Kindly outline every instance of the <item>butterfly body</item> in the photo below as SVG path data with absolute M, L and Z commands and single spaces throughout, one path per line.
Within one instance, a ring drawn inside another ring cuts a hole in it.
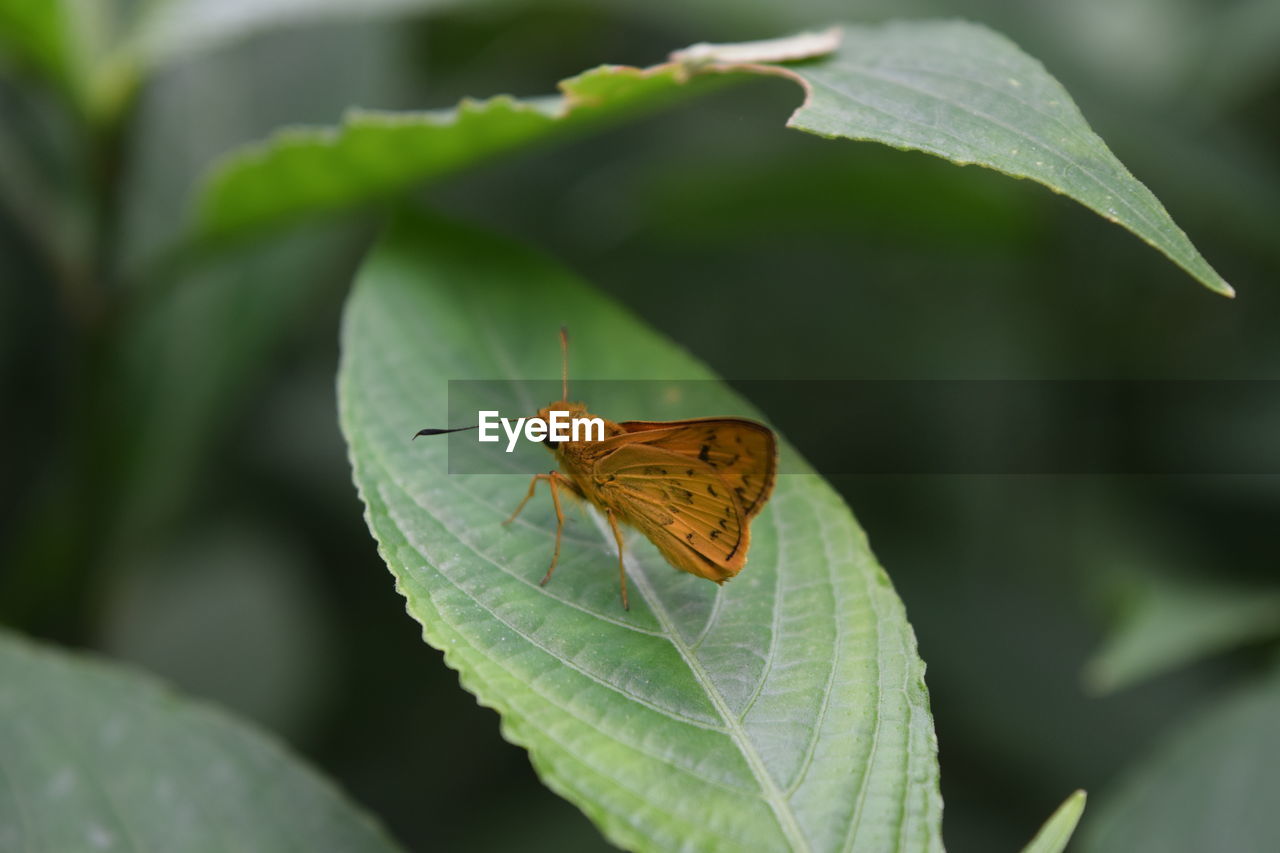
M 776 474 L 776 441 L 771 430 L 757 422 L 736 418 L 708 418 L 677 421 L 639 421 L 615 422 L 603 419 L 603 440 L 589 441 L 545 442 L 558 461 L 559 471 L 535 477 L 530 487 L 530 497 L 539 479 L 548 479 L 559 520 L 563 524 L 557 491 L 559 487 L 601 509 L 612 526 L 619 546 L 621 582 L 625 604 L 625 570 L 621 562 L 622 539 L 618 521 L 641 530 L 675 568 L 721 583 L 735 576 L 745 565 L 750 544 L 750 520 L 760 511 L 771 492 Z M 547 421 L 552 411 L 568 412 L 571 417 L 591 417 L 584 404 L 559 401 L 540 410 L 539 417 Z M 552 571 L 558 556 L 559 527 Z

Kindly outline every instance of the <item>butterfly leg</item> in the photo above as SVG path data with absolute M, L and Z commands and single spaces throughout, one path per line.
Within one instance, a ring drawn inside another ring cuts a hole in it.
M 557 518 L 557 526 L 554 550 L 551 563 L 544 577 L 540 582 L 540 586 L 544 585 L 549 581 L 558 562 L 561 546 L 561 536 L 564 524 L 564 518 L 558 490 L 562 480 L 568 480 L 563 475 L 554 471 L 544 476 L 548 481 Z
M 550 579 L 559 559 L 564 518 L 559 489 L 563 487 L 572 494 L 580 498 L 584 497 L 574 482 L 556 470 L 545 474 L 537 474 L 532 477 L 528 492 L 512 514 L 503 524 L 508 524 L 516 518 L 535 493 L 537 483 L 543 479 L 548 482 L 557 519 L 557 527 L 554 551 L 550 566 L 539 585 L 545 585 Z
M 623 538 L 614 513 L 611 509 L 606 509 L 606 514 L 612 529 L 618 549 L 621 596 L 624 610 L 629 610 L 628 594 L 624 560 L 623 559 Z
M 551 480 L 551 474 L 537 474 L 532 477 L 527 493 L 510 516 L 503 522 L 503 525 L 508 525 L 518 516 L 530 499 L 534 496 L 537 483 L 541 480 Z

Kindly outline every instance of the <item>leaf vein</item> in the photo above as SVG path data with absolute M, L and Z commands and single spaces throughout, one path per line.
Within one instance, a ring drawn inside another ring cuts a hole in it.
M 835 603 L 837 598 L 837 580 L 832 572 L 834 564 L 830 550 L 830 545 L 824 518 L 820 513 L 815 513 L 819 518 L 820 535 L 831 591 L 832 613 L 835 635 L 833 646 L 831 664 L 823 691 L 821 706 L 811 732 L 805 756 L 785 794 L 789 799 L 800 786 L 816 754 L 817 746 L 826 717 L 834 685 L 835 674 L 840 664 L 840 654 L 843 644 L 843 640 L 841 628 L 843 621 Z
M 534 647 L 562 663 L 600 686 L 674 719 L 702 729 L 724 732 L 723 728 L 679 713 L 661 706 L 647 699 L 608 682 L 557 653 L 501 616 L 491 607 L 473 595 L 460 585 L 439 565 L 429 564 L 439 576 L 456 588 L 493 618 Z M 396 483 L 402 494 L 446 531 L 465 544 L 472 552 L 492 565 L 501 568 L 499 564 L 458 535 L 456 531 Z M 389 508 L 390 504 L 383 494 L 382 499 L 388 506 L 389 513 L 409 545 L 426 559 L 427 553 L 422 546 L 394 516 Z M 395 483 L 394 475 L 383 466 L 390 482 Z M 593 616 L 589 610 L 579 607 L 583 611 Z

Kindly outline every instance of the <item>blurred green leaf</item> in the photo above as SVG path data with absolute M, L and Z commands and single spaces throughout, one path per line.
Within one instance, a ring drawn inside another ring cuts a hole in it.
M 455 5 L 458 0 L 362 0 L 358 4 L 346 0 L 163 0 L 152 7 L 139 23 L 141 48 L 150 66 L 189 59 L 193 53 L 214 48 L 274 27 L 307 25 L 334 20 L 366 19 L 381 16 L 407 15 Z
M 1085 684 L 1097 692 L 1111 692 L 1235 646 L 1269 636 L 1280 635 L 1280 591 L 1204 582 L 1193 582 L 1173 577 L 1142 575 L 1133 577 L 1118 623 L 1084 669 Z
M 705 368 L 557 266 L 508 242 L 428 218 L 407 215 L 396 221 L 361 271 L 345 315 L 339 385 L 341 419 L 371 530 L 428 643 L 442 650 L 468 690 L 501 714 L 504 735 L 526 748 L 546 784 L 582 808 L 614 843 L 637 849 L 941 849 L 935 739 L 920 659 L 900 601 L 848 509 L 818 475 L 784 475 L 754 527 L 751 564 L 724 588 L 672 569 L 642 535 L 626 539 L 633 609 L 620 608 L 611 538 L 596 516 L 584 527 L 570 519 L 560 566 L 550 585 L 539 587 L 554 541 L 554 522 L 547 506 L 533 506 L 509 529 L 499 524 L 527 488 L 525 477 L 446 474 L 447 442 L 408 441 L 416 430 L 445 416 L 448 379 L 555 376 L 559 363 L 554 331 L 564 322 L 574 331 L 573 378 L 711 379 Z M 715 414 L 744 411 L 744 403 L 723 385 L 709 382 Z
M 533 143 L 554 134 L 674 96 L 682 84 L 679 70 L 668 65 L 646 70 L 608 66 L 561 82 L 562 96 L 525 100 L 500 95 L 485 101 L 463 101 L 456 109 L 421 113 L 353 110 L 338 129 L 298 128 L 283 130 L 265 143 L 234 152 L 214 169 L 198 199 L 197 230 L 202 237 L 215 239 L 264 228 L 320 212 L 339 209 L 397 191 L 410 184 L 457 172 L 496 154 Z
M 133 92 L 138 80 L 135 57 L 126 38 L 132 11 L 127 0 L 0 0 L 0 45 L 25 65 L 58 87 L 80 112 L 97 121 L 108 122 L 116 117 Z
M 1032 840 L 1023 849 L 1023 853 L 1060 853 L 1065 849 L 1073 834 L 1085 807 L 1086 795 L 1084 791 L 1077 790 L 1065 800 L 1046 822 Z
M 1083 836 L 1082 849 L 1094 853 L 1189 853 L 1214 850 L 1247 851 L 1273 850 L 1280 835 L 1280 810 L 1276 810 L 1277 793 L 1275 771 L 1280 759 L 1280 667 L 1258 682 L 1218 702 L 1174 732 L 1144 760 L 1134 767 L 1116 790 L 1106 792 Z
M 377 19 L 358 22 L 337 22 L 292 30 L 283 28 L 223 49 L 192 56 L 180 66 L 154 76 L 139 96 L 130 132 L 129 169 L 123 179 L 118 252 L 124 270 L 139 279 L 148 275 L 182 237 L 189 223 L 174 212 L 183 210 L 193 188 L 213 162 L 230 151 L 285 126 L 302 122 L 322 122 L 357 103 L 404 107 L 420 101 L 422 82 L 418 73 L 419 59 L 412 47 L 414 30 L 391 20 Z
M 396 849 L 380 828 L 305 765 L 263 734 L 222 714 L 177 697 L 153 681 L 123 669 L 37 646 L 12 634 L 0 633 L 0 849 L 77 851 L 119 849 L 179 851 L 276 850 L 390 851 Z
M 844 39 L 835 55 L 785 72 L 806 83 L 811 94 L 787 125 L 823 136 L 874 141 L 933 154 L 960 165 L 979 164 L 1015 177 L 1032 179 L 1085 205 L 1110 221 L 1120 224 L 1160 251 L 1212 290 L 1231 296 L 1231 287 L 1210 267 L 1152 193 L 1133 177 L 1089 126 L 1064 88 L 1040 64 L 1004 37 L 984 27 L 960 21 L 910 21 L 867 27 L 844 27 Z
M 55 0 L 36 2 L 29 0 L 0 0 L 0 45 L 4 51 L 51 81 L 68 88 L 75 86 L 76 79 L 70 34 L 70 24 L 66 3 Z
M 62 89 L 83 113 L 105 121 L 119 116 L 145 75 L 165 65 L 189 61 L 192 57 L 269 29 L 344 20 L 350 21 L 419 13 L 457 4 L 455 0 L 364 0 L 359 4 L 335 0 L 91 0 L 0 0 L 0 47 Z

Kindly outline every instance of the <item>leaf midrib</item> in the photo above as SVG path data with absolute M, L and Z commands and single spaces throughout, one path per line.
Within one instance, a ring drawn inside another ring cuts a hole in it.
M 725 730 L 748 765 L 792 850 L 798 853 L 807 853 L 811 848 L 786 797 L 772 778 L 738 718 L 732 711 L 692 649 L 684 640 L 661 599 L 651 585 L 646 573 L 633 560 L 628 561 L 625 554 L 619 553 L 619 557 L 672 644 L 688 667 L 695 681 L 704 691 L 725 724 Z M 507 374 L 506 378 L 513 382 L 521 381 L 513 373 L 513 363 L 497 338 L 491 338 L 489 342 L 494 350 L 495 359 Z M 592 513 L 592 519 L 608 550 L 617 546 L 611 531 L 604 528 L 605 520 L 597 513 Z M 776 615 L 778 605 L 775 598 L 773 609 Z
M 439 567 L 435 567 L 438 574 L 496 621 L 540 651 L 554 658 L 561 664 L 627 700 L 633 701 L 674 721 L 710 731 L 723 733 L 724 730 L 692 717 L 684 716 L 644 698 L 628 692 L 618 685 L 612 684 L 572 663 L 496 613 L 493 609 L 470 593 Z M 478 558 L 518 581 L 524 581 L 465 538 L 458 535 L 448 522 L 422 503 L 395 475 L 384 454 L 376 448 L 376 443 L 370 442 L 370 451 L 380 463 L 387 484 L 393 486 L 411 503 L 426 514 Z M 394 517 L 388 507 L 388 517 L 415 552 L 427 559 L 426 555 L 405 527 Z M 568 601 L 559 600 L 564 604 L 575 607 L 585 614 L 610 624 L 651 634 L 628 624 L 615 621 Z M 382 501 L 390 506 L 384 494 L 379 496 Z
M 664 756 L 646 751 L 633 744 L 624 744 L 629 748 L 657 761 L 668 765 L 679 771 L 693 776 L 701 782 L 735 794 L 744 794 L 746 790 L 724 785 L 716 780 L 694 773 L 688 768 L 673 763 Z M 470 600 L 474 602 L 497 620 L 501 622 L 516 634 L 530 642 L 535 647 L 551 655 L 563 664 L 563 659 L 536 643 L 523 632 L 502 620 L 490 609 L 441 571 L 442 578 Z M 687 724 L 720 734 L 729 734 L 726 730 L 674 715 L 669 711 L 638 699 L 637 704 L 642 704 L 673 722 Z M 414 497 L 401 485 L 395 481 L 384 463 L 380 467 L 388 477 L 389 482 L 407 499 L 425 512 L 446 530 L 450 529 L 446 522 L 415 501 Z M 405 543 L 417 553 L 422 553 L 414 543 L 407 530 L 397 522 L 385 497 L 380 495 L 380 502 L 384 504 L 383 512 L 387 519 L 397 530 L 404 539 Z M 574 669 L 594 683 L 620 694 L 625 698 L 629 699 L 636 698 L 631 695 L 589 673 Z M 575 716 L 579 721 L 600 731 L 603 736 L 616 741 L 615 737 L 599 729 L 591 721 Z M 371 451 L 379 461 L 385 462 L 385 458 L 369 444 Z M 402 594 L 412 602 L 412 598 L 407 590 L 401 589 Z M 482 553 L 477 552 L 479 556 L 491 563 L 495 562 Z M 514 678 L 520 677 L 503 667 L 505 671 Z M 555 700 L 543 694 L 539 694 L 549 701 L 554 702 Z M 477 654 L 485 655 L 483 651 L 477 648 Z M 501 666 L 495 659 L 489 658 L 495 664 Z M 459 630 L 456 626 L 451 626 L 455 632 Z M 560 744 L 563 748 L 568 749 L 568 745 Z M 564 663 L 572 669 L 570 664 Z
M 733 712 L 691 648 L 683 639 L 660 597 L 653 588 L 642 567 L 622 554 L 625 568 L 673 645 L 725 723 L 725 729 L 746 762 L 761 789 L 762 797 L 772 810 L 783 834 L 787 839 L 792 851 L 811 851 L 810 846 L 799 825 L 789 802 L 768 771 L 737 716 Z M 612 533 L 604 528 L 605 520 L 596 513 L 592 513 L 593 520 L 607 547 L 612 538 Z

